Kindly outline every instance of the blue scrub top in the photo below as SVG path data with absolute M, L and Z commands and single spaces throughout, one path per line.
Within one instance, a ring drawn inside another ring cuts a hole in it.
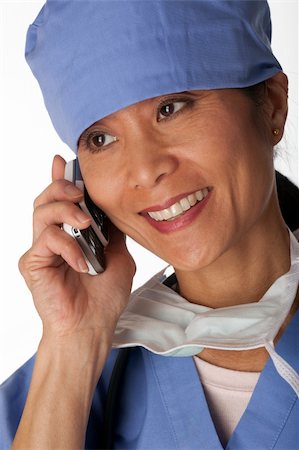
M 140 347 L 135 347 L 130 353 L 127 365 L 121 380 L 121 387 L 116 410 L 116 416 L 114 449 L 144 449 L 219 450 L 223 449 L 214 426 L 196 368 L 192 357 L 168 357 L 156 355 Z M 299 404 L 297 395 L 290 386 L 277 372 L 270 358 L 261 375 L 245 412 L 226 446 L 227 450 L 299 450 Z M 0 387 L 0 450 L 9 449 L 17 428 L 25 402 L 34 363 L 34 356 Z M 99 448 L 100 444 L 104 405 L 110 378 L 118 352 L 114 349 L 109 357 L 95 391 L 86 436 L 86 449 Z M 277 345 L 277 351 L 299 373 L 299 310 L 294 317 Z

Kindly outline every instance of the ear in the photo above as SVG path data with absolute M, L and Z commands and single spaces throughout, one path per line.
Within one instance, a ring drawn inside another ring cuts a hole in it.
M 268 120 L 271 127 L 273 142 L 274 146 L 281 140 L 283 133 L 288 111 L 288 78 L 283 72 L 279 72 L 274 76 L 266 81 L 266 112 L 268 116 Z M 273 132 L 274 130 L 279 130 L 275 135 Z

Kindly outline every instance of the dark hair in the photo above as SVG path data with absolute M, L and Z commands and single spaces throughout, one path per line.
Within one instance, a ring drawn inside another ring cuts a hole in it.
M 263 81 L 259 83 L 248 87 L 243 88 L 242 90 L 244 93 L 246 95 L 254 102 L 257 107 L 263 106 L 265 97 L 266 89 L 266 81 Z
M 272 135 L 271 122 L 267 112 L 266 111 L 266 80 L 251 86 L 240 89 L 252 102 L 255 107 L 253 110 L 253 119 L 259 131 L 270 144 L 272 143 Z
M 297 186 L 290 181 L 287 177 L 276 171 L 275 173 L 276 179 L 278 198 L 281 211 L 283 217 L 286 224 L 287 224 L 291 231 L 293 231 L 299 228 L 299 190 Z

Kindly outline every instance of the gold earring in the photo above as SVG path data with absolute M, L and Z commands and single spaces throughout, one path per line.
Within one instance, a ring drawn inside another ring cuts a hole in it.
M 276 136 L 278 136 L 280 133 L 280 129 L 277 128 L 273 130 L 273 134 Z

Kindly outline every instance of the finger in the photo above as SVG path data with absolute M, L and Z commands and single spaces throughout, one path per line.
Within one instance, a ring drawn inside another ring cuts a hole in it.
M 26 281 L 30 281 L 35 277 L 35 273 L 46 268 L 57 268 L 62 262 L 61 258 L 71 267 L 76 271 L 86 273 L 88 270 L 82 250 L 74 238 L 70 236 L 62 230 L 55 226 L 49 226 L 40 236 L 39 238 L 28 252 L 20 259 L 19 266 L 20 270 Z
M 35 199 L 34 204 L 34 209 L 35 209 L 45 204 L 50 203 L 57 201 L 61 201 L 68 200 L 74 202 L 78 202 L 83 196 L 82 191 L 78 188 L 71 182 L 64 179 L 60 179 L 53 182 Z
M 43 231 L 46 228 L 50 225 L 59 225 L 63 223 L 67 223 L 77 228 L 81 229 L 85 228 L 89 225 L 91 221 L 91 217 L 85 213 L 75 204 L 69 201 L 60 201 L 56 202 L 44 204 L 35 209 L 33 215 L 33 242 L 35 242 Z
M 52 168 L 52 179 L 53 181 L 64 178 L 64 176 L 66 161 L 59 155 L 55 155 L 53 159 Z

